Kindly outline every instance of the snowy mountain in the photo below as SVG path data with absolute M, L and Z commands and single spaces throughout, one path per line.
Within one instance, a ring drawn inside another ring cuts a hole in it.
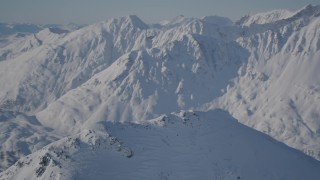
M 52 28 L 61 29 L 67 31 L 72 31 L 78 29 L 82 27 L 82 25 L 78 25 L 73 23 L 65 24 L 67 25 L 53 24 L 43 24 L 45 25 L 26 23 L 4 23 L 0 22 L 0 38 L 12 35 L 17 35 L 24 36 L 24 35 L 36 33 L 46 28 Z
M 320 179 L 320 165 L 318 161 L 306 157 L 299 152 L 279 143 L 265 135 L 240 124 L 226 112 L 221 110 L 216 110 L 204 113 L 190 111 L 170 114 L 139 124 L 102 122 L 92 126 L 87 126 L 95 130 L 87 129 L 78 134 L 61 139 L 21 159 L 14 165 L 0 174 L 0 179 L 107 179 L 202 179 L 266 179 Z
M 41 30 L 43 28 L 38 25 L 27 23 L 0 23 L 0 37 L 5 36 L 12 35 L 18 33 L 24 34 L 25 33 L 35 33 Z
M 199 19 L 179 16 L 172 20 L 153 25 L 148 25 L 134 15 L 111 19 L 70 31 L 59 28 L 45 28 L 31 34 L 6 36 L 0 43 L 0 128 L 3 133 L 0 139 L 1 145 L 0 167 L 4 172 L 0 174 L 0 179 L 27 177 L 48 179 L 51 174 L 61 172 L 66 179 L 84 176 L 84 172 L 95 169 L 93 172 L 102 171 L 95 163 L 101 163 L 111 168 L 112 172 L 119 173 L 121 168 L 127 160 L 108 150 L 89 151 L 70 146 L 68 139 L 79 139 L 79 143 L 86 147 L 92 147 L 92 141 L 84 137 L 90 130 L 89 137 L 101 139 L 107 143 L 102 147 L 109 149 L 117 148 L 110 145 L 110 132 L 123 141 L 126 150 L 120 154 L 131 152 L 142 153 L 142 149 L 134 149 L 139 141 L 141 147 L 158 147 L 149 151 L 150 154 L 158 154 L 155 159 L 169 159 L 163 152 L 176 156 L 175 152 L 185 150 L 191 157 L 177 156 L 177 164 L 170 165 L 165 162 L 159 161 L 168 169 L 159 172 L 156 162 L 149 164 L 153 168 L 145 175 L 149 179 L 160 173 L 168 178 L 192 177 L 192 167 L 187 171 L 178 168 L 186 161 L 199 163 L 199 167 L 214 169 L 218 174 L 206 174 L 203 178 L 230 179 L 245 177 L 252 179 L 276 179 L 280 177 L 304 179 L 317 179 L 319 175 L 315 169 L 319 164 L 298 152 L 259 133 L 234 122 L 231 123 L 242 139 L 241 152 L 230 151 L 224 143 L 239 144 L 238 140 L 232 136 L 233 128 L 216 136 L 214 126 L 223 127 L 229 125 L 230 114 L 238 121 L 315 158 L 320 160 L 320 75 L 318 71 L 320 64 L 320 6 L 309 5 L 297 11 L 278 10 L 244 17 L 235 23 L 226 18 L 214 16 L 207 16 Z M 171 125 L 160 127 L 151 124 L 159 121 L 159 117 L 169 117 L 175 121 L 180 121 L 182 117 L 170 113 L 185 110 L 197 110 L 204 127 L 187 128 L 182 125 Z M 129 161 L 133 167 L 144 162 L 149 162 L 152 156 L 134 155 Z M 123 171 L 139 179 L 147 166 L 142 166 L 138 172 L 126 165 Z M 175 151 L 167 150 L 160 137 L 170 136 L 170 144 L 176 142 Z M 194 149 L 194 146 L 204 146 L 206 150 L 215 147 L 215 143 L 220 144 L 216 154 L 211 154 L 202 149 Z M 194 153 L 208 155 L 208 160 L 193 159 Z M 238 160 L 222 163 L 219 167 L 209 163 L 216 162 L 224 162 L 223 157 Z M 68 158 L 53 153 L 53 148 L 67 153 Z M 175 138 L 171 133 L 176 130 L 184 132 L 184 136 Z M 191 144 L 193 131 L 205 133 L 195 137 L 197 141 Z M 106 160 L 99 160 L 100 156 L 117 161 L 114 167 Z M 250 174 L 249 168 L 256 167 L 260 164 L 262 168 Z M 82 162 L 71 161 L 69 158 L 84 158 Z M 68 164 L 76 169 L 59 169 Z M 210 124 L 212 119 L 220 119 L 218 124 Z M 97 124 L 108 128 L 97 131 Z M 244 165 L 244 159 L 251 159 L 248 166 Z M 141 136 L 149 137 L 144 145 Z M 93 158 L 87 166 L 82 163 Z M 214 144 L 209 143 L 211 138 L 216 139 Z M 21 157 L 18 163 L 6 169 Z M 311 178 L 300 176 L 307 173 Z M 78 167 L 87 171 L 78 172 Z M 252 155 L 258 153 L 258 160 Z M 278 167 L 269 164 L 283 164 Z M 224 113 L 215 109 L 224 109 Z M 274 152 L 273 157 L 267 151 Z M 112 133 L 109 128 L 116 128 Z M 195 167 L 194 172 L 201 171 Z M 203 134 L 205 140 L 200 140 Z
M 264 24 L 276 22 L 280 20 L 286 19 L 292 16 L 293 14 L 293 12 L 285 9 L 281 10 L 276 10 L 268 12 L 259 13 L 251 15 L 248 15 L 243 17 L 238 21 L 236 23 L 243 26 L 250 26 L 256 24 Z
M 292 147 L 305 151 L 317 158 L 320 158 L 320 128 L 320 123 L 319 119 L 320 115 L 320 75 L 317 70 L 320 66 L 319 56 L 320 43 L 319 34 L 320 20 L 319 16 L 320 10 L 319 6 L 306 6 L 306 8 L 298 12 L 290 18 L 266 25 L 261 25 L 264 30 L 260 32 L 245 36 L 237 39 L 240 45 L 251 52 L 246 65 L 240 68 L 238 77 L 233 80 L 233 83 L 228 86 L 225 94 L 216 101 L 212 107 L 219 107 L 227 110 L 236 118 L 245 124 L 268 134 Z M 258 30 L 260 26 L 255 26 Z
M 0 171 L 6 170 L 4 169 L 10 166 L 15 163 L 18 159 L 27 155 L 43 147 L 48 144 L 61 138 L 62 137 L 51 132 L 54 130 L 47 128 L 43 127 L 39 122 L 34 116 L 27 116 L 21 113 L 16 112 L 0 111 L 0 130 L 1 134 L 0 143 L 0 159 L 1 157 L 0 166 Z

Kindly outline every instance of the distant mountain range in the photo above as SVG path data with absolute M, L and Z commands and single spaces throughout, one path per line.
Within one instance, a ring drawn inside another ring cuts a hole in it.
M 59 29 L 71 31 L 76 30 L 84 26 L 82 25 L 78 25 L 73 23 L 65 24 L 67 25 L 53 24 L 49 24 L 43 25 L 27 23 L 2 23 L 4 22 L 0 23 L 0 37 L 18 34 L 19 35 L 28 34 L 37 33 L 42 30 L 46 28 L 57 29 Z

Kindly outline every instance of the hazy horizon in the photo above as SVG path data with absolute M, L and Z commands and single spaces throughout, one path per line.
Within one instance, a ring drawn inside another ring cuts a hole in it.
M 43 0 L 17 1 L 19 0 L 2 0 L 0 8 L 0 22 L 17 23 L 53 24 L 65 24 L 69 23 L 84 24 L 88 24 L 104 20 L 110 18 L 131 15 L 136 15 L 144 21 L 148 23 L 156 23 L 164 20 L 171 19 L 179 15 L 183 15 L 187 17 L 201 17 L 209 15 L 214 15 L 227 17 L 234 21 L 247 14 L 268 11 L 276 9 L 284 9 L 297 10 L 309 4 L 317 5 L 320 4 L 320 0 L 283 0 L 279 2 L 275 0 L 263 1 L 259 2 L 254 0 L 244 0 L 240 2 L 236 0 L 225 1 L 221 0 L 170 0 L 138 0 L 134 1 L 122 0 L 107 0 L 109 1 L 99 0 L 90 1 L 82 0 L 70 0 L 66 1 L 58 0 L 53 1 Z

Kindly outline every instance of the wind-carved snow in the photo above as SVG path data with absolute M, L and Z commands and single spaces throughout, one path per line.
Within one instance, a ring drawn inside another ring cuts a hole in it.
M 236 24 L 225 18 L 210 16 L 199 19 L 180 16 L 171 21 L 154 25 L 147 25 L 136 16 L 132 16 L 110 19 L 69 32 L 48 28 L 33 34 L 7 36 L 0 44 L 0 101 L 1 115 L 10 112 L 10 117 L 6 115 L 1 122 L 4 128 L 12 124 L 12 127 L 20 128 L 20 123 L 26 121 L 28 125 L 21 128 L 30 127 L 41 134 L 38 138 L 46 144 L 65 136 L 73 136 L 84 131 L 91 124 L 108 121 L 143 124 L 147 120 L 184 109 L 206 111 L 221 108 L 227 111 L 240 122 L 267 134 L 278 140 L 315 158 L 320 158 L 320 102 L 319 62 L 320 36 L 320 7 L 309 5 L 296 12 L 282 11 L 274 11 L 251 16 L 243 19 Z M 20 141 L 6 141 L 4 135 L 0 140 L 12 143 L 12 146 L 2 146 L 1 151 L 18 152 L 20 148 L 19 142 L 23 142 L 30 153 L 38 150 L 39 146 L 33 148 L 35 141 L 24 140 Z M 11 160 L 0 165 L 4 170 L 20 157 L 28 153 L 12 156 Z M 43 131 L 51 129 L 48 138 L 44 139 Z

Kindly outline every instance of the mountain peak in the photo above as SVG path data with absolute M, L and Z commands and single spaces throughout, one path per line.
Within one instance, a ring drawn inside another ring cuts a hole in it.
M 205 16 L 201 18 L 202 20 L 211 24 L 220 25 L 232 25 L 233 23 L 229 18 L 217 16 Z
M 126 16 L 119 19 L 123 19 L 126 22 L 131 24 L 132 25 L 137 28 L 143 29 L 147 29 L 149 28 L 147 24 L 142 21 L 138 16 L 134 15 L 130 15 Z
M 88 26 L 83 29 L 88 29 L 88 32 L 95 31 L 99 29 L 103 31 L 111 32 L 117 34 L 120 32 L 124 32 L 128 33 L 131 30 L 142 30 L 147 29 L 150 27 L 145 23 L 140 19 L 140 18 L 135 15 L 127 15 L 129 16 L 125 16 L 107 19 L 104 21 L 99 22 Z
M 11 168 L 0 174 L 0 179 L 12 178 L 41 179 L 48 179 L 54 174 L 66 179 L 106 179 L 121 174 L 123 179 L 279 179 L 320 179 L 319 162 L 309 163 L 310 158 L 303 156 L 302 152 L 320 160 L 320 72 L 319 6 L 308 5 L 298 11 L 276 10 L 245 17 L 238 27 L 227 18 L 212 16 L 197 18 L 179 16 L 162 24 L 148 27 L 138 16 L 132 15 L 106 20 L 66 33 L 64 26 L 54 25 L 39 26 L 42 30 L 36 33 L 27 33 L 29 28 L 13 25 L 0 25 L 12 33 L 19 32 L 26 35 L 0 36 L 0 131 L 3 135 L 0 139 L 0 171 Z M 296 153 L 289 148 L 274 141 L 261 134 L 244 127 L 240 122 L 301 151 Z M 70 174 L 74 169 L 77 176 L 68 178 L 60 176 L 59 172 Z M 102 175 L 98 178 L 88 177 L 90 172 Z M 30 155 L 11 166 L 19 157 Z M 165 160 L 175 156 L 174 164 Z M 52 142 L 45 150 L 40 148 Z M 200 177 L 208 172 L 213 174 Z M 252 167 L 258 170 L 252 173 Z M 159 169 L 159 164 L 166 168 Z M 105 171 L 113 174 L 104 175 Z
M 277 9 L 279 10 L 274 10 L 266 12 L 258 13 L 250 15 L 246 15 L 236 22 L 236 24 L 245 26 L 249 26 L 253 24 L 265 24 L 275 22 L 279 20 L 286 19 L 292 16 L 293 14 L 293 12 L 289 10 L 283 9 Z
M 309 4 L 305 6 L 301 9 L 297 11 L 296 12 L 292 17 L 293 18 L 299 18 L 305 16 L 309 16 L 309 17 L 314 15 L 318 15 L 320 12 L 320 5 L 315 5 Z

